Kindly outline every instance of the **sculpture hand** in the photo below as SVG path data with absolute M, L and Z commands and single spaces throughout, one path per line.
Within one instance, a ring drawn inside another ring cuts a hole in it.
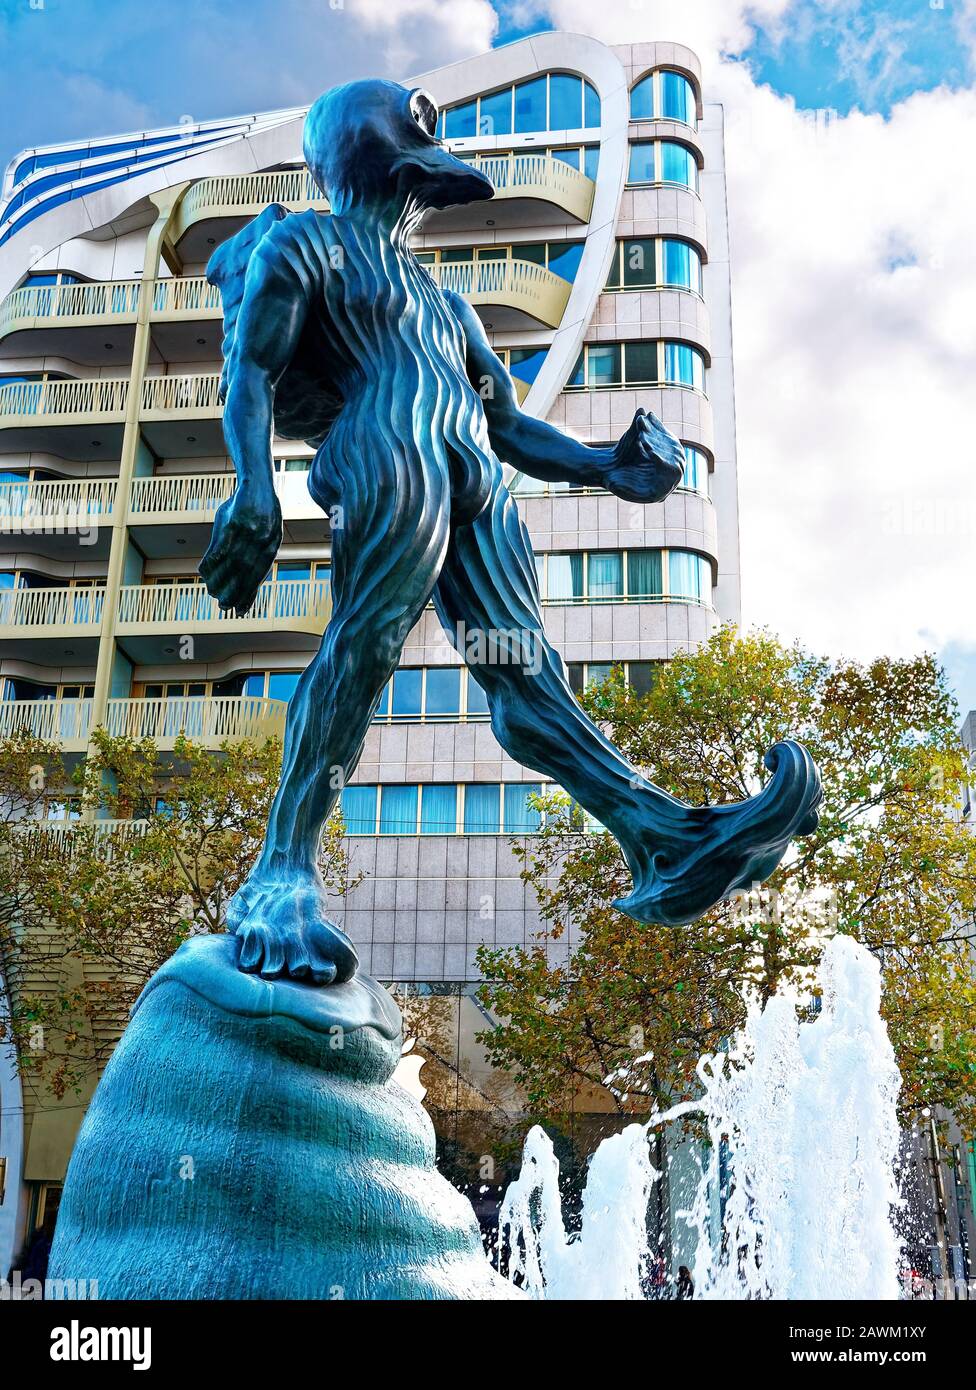
M 604 471 L 603 482 L 609 491 L 627 500 L 640 503 L 660 502 L 671 493 L 683 477 L 684 459 L 683 446 L 655 416 L 639 408 L 630 427 L 616 445 L 611 461 Z
M 215 518 L 210 545 L 200 563 L 199 570 L 209 592 L 223 608 L 242 614 L 247 612 L 253 604 L 258 588 L 268 573 L 282 540 L 282 522 L 279 502 L 270 486 L 258 488 L 239 485 L 233 495 L 219 507 Z

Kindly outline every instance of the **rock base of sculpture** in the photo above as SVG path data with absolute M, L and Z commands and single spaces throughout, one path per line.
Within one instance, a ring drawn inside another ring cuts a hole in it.
M 391 1079 L 401 1053 L 401 1016 L 386 991 L 361 973 L 344 985 L 317 987 L 285 980 L 270 982 L 237 970 L 238 939 L 210 935 L 188 941 L 147 985 L 90 1105 L 69 1166 L 50 1263 L 50 1278 L 96 1280 L 101 1299 L 490 1299 L 512 1297 L 515 1291 L 489 1267 L 470 1203 L 435 1170 L 433 1125 L 419 1103 Z

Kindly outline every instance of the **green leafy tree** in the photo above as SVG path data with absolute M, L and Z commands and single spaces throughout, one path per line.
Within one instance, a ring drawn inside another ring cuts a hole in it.
M 224 931 L 227 904 L 259 854 L 280 769 L 281 742 L 225 744 L 218 756 L 181 736 L 165 766 L 154 743 L 95 733 L 93 752 L 71 778 L 55 745 L 45 745 L 23 733 L 0 743 L 0 802 L 11 808 L 0 822 L 0 965 L 11 1007 L 1 1027 L 16 1047 L 22 1072 L 34 1087 L 60 1096 L 83 1088 L 105 1063 L 125 1025 L 131 1006 L 155 971 L 189 935 Z M 329 889 L 341 896 L 351 884 L 338 815 L 324 834 L 319 864 Z M 40 818 L 47 789 L 74 785 L 80 819 L 55 827 Z
M 702 1052 L 714 1051 L 743 1023 L 749 997 L 763 1000 L 787 983 L 809 983 L 826 934 L 847 932 L 872 950 L 883 970 L 884 1012 L 904 1082 L 901 1103 L 906 1118 L 935 1103 L 951 1108 L 971 1131 L 976 1073 L 974 926 L 976 919 L 976 839 L 956 815 L 967 766 L 957 733 L 958 713 L 940 670 L 929 656 L 903 661 L 880 659 L 867 666 L 818 658 L 763 633 L 741 636 L 726 626 L 695 652 L 681 653 L 661 669 L 652 691 L 643 698 L 627 688 L 618 672 L 583 696 L 584 703 L 633 762 L 663 788 L 695 804 L 712 804 L 751 796 L 763 782 L 763 755 L 775 741 L 790 735 L 805 743 L 820 766 L 825 790 L 821 821 L 815 834 L 799 842 L 763 890 L 722 905 L 686 928 L 639 927 L 611 906 L 629 887 L 629 876 L 614 840 L 569 821 L 558 796 L 549 798 L 546 824 L 522 871 L 538 895 L 547 929 L 529 949 L 481 949 L 482 999 L 502 1021 L 484 1040 L 494 1063 L 513 1073 L 537 1117 L 557 1119 L 594 1089 L 626 1113 L 696 1095 L 695 1063 Z M 547 947 L 570 942 L 568 960 Z

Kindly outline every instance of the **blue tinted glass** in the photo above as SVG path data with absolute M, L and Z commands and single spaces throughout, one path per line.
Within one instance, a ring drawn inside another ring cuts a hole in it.
M 244 679 L 242 693 L 248 696 L 262 697 L 264 693 L 265 678 L 263 672 L 251 673 Z
M 269 698 L 285 701 L 289 701 L 297 686 L 301 676 L 301 672 L 274 672 L 269 675 L 268 688 Z
M 632 183 L 653 182 L 655 178 L 654 151 L 654 142 L 637 142 L 631 144 L 628 179 Z
M 465 787 L 464 826 L 465 833 L 499 833 L 500 795 L 499 784 L 470 784 Z
M 590 598 L 605 598 L 623 595 L 623 578 L 622 553 L 618 551 L 590 553 L 587 558 L 587 576 L 588 594 Z
M 572 282 L 575 278 L 582 257 L 583 243 L 577 242 L 564 244 L 558 243 L 551 243 L 549 249 L 549 270 L 566 280 Z
M 549 128 L 557 130 L 579 129 L 582 125 L 582 78 L 560 73 L 551 75 L 550 80 L 550 89 Z
M 374 716 L 374 718 L 386 718 L 389 712 L 390 697 L 392 681 L 390 681 L 384 687 L 381 693 Z
M 620 347 L 616 344 L 591 344 L 588 351 L 588 366 L 587 385 L 592 386 L 617 383 L 621 380 L 620 367 Z
M 585 385 L 585 376 L 584 355 L 582 350 L 573 369 L 566 385 L 581 387 Z
M 457 824 L 457 787 L 453 784 L 430 784 L 422 786 L 421 807 L 421 834 L 456 834 Z
M 428 669 L 426 681 L 426 697 L 425 712 L 428 717 L 433 715 L 446 716 L 457 716 L 460 709 L 460 670 L 455 667 L 445 669 Z
M 704 453 L 686 444 L 685 449 L 685 459 L 682 486 L 688 489 L 703 492 L 707 492 L 707 463 Z
M 419 717 L 421 711 L 422 669 L 399 669 L 394 673 L 393 684 L 392 713 L 395 717 Z
M 510 350 L 510 374 L 522 381 L 528 383 L 534 382 L 545 358 L 547 349 L 543 348 L 535 349 L 520 348 Z
M 672 142 L 665 141 L 660 144 L 662 164 L 661 181 L 680 184 L 697 190 L 697 166 L 693 156 L 685 147 Z
M 702 600 L 710 599 L 710 582 L 707 563 L 702 557 L 690 552 L 673 550 L 669 552 L 669 591 L 672 596 Z
M 653 107 L 653 77 L 649 74 L 631 89 L 630 112 L 632 119 L 650 119 L 654 116 Z
M 598 128 L 601 123 L 600 99 L 595 89 L 588 82 L 584 82 L 584 128 Z
M 341 810 L 348 834 L 374 834 L 376 830 L 376 818 L 377 786 L 364 786 L 344 787 L 341 794 Z
M 570 148 L 572 149 L 553 150 L 552 157 L 556 160 L 568 164 L 578 171 L 580 168 L 580 152 L 578 148 Z
M 481 98 L 481 104 L 478 134 L 485 136 L 508 134 L 512 132 L 512 88 L 507 88 L 502 91 Z
M 665 378 L 667 382 L 695 387 L 700 390 L 704 390 L 704 361 L 698 351 L 684 344 L 665 343 Z
M 671 71 L 664 71 L 660 74 L 661 88 L 661 116 L 691 125 L 696 125 L 696 112 L 694 92 L 692 86 L 681 74 Z
M 380 813 L 380 834 L 415 834 L 417 829 L 417 815 L 418 789 L 417 785 L 386 785 L 381 790 Z
M 504 829 L 506 833 L 533 833 L 541 827 L 541 814 L 527 804 L 528 795 L 538 795 L 541 791 L 541 784 L 512 783 L 503 785 L 504 815 Z
M 584 172 L 586 176 L 594 180 L 596 179 L 599 165 L 599 146 L 588 146 L 584 148 Z
M 476 103 L 472 101 L 461 105 L 450 108 L 445 112 L 445 137 L 449 139 L 471 137 L 477 135 L 477 122 Z
M 697 253 L 686 243 L 666 238 L 663 242 L 663 271 L 665 284 L 679 286 L 700 291 L 700 264 Z
M 484 692 L 469 672 L 467 678 L 467 710 L 468 716 L 487 716 L 489 712 L 487 700 Z
M 519 133 L 546 130 L 546 94 L 547 78 L 541 77 L 516 85 L 514 94 L 515 102 L 515 131 Z

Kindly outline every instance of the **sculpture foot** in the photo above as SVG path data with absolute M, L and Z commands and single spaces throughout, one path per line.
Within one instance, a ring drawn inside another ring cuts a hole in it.
M 352 978 L 358 968 L 358 957 L 351 941 L 327 916 L 327 901 L 324 891 L 315 882 L 292 885 L 277 878 L 265 881 L 253 876 L 238 890 L 228 907 L 228 928 L 241 938 L 239 969 L 268 978 L 283 976 L 317 985 L 341 983 Z
M 777 868 L 793 837 L 809 835 L 816 829 L 822 792 L 818 769 L 806 749 L 789 739 L 777 744 L 765 755 L 765 764 L 773 775 L 760 793 L 744 802 L 713 807 L 679 808 L 683 814 L 673 826 L 653 829 L 653 847 L 647 855 L 626 855 L 635 879 L 632 894 L 615 902 L 616 907 L 639 922 L 681 926 L 698 918 L 723 899 L 764 881 Z

